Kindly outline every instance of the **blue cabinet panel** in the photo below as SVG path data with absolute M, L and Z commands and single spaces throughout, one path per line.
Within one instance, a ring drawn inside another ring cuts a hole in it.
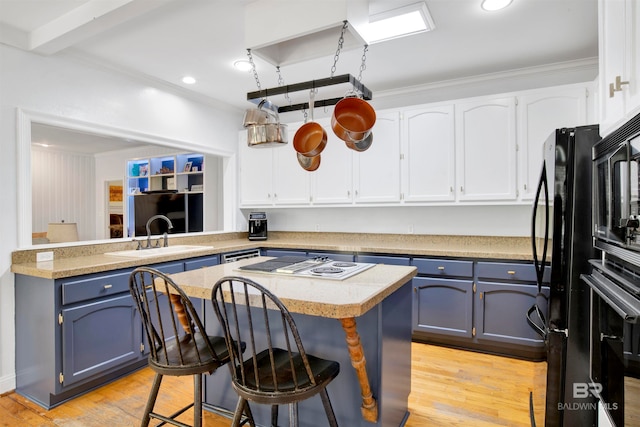
M 419 274 L 434 276 L 457 277 L 467 277 L 471 278 L 473 275 L 473 261 L 459 260 L 433 259 L 419 258 L 413 258 L 411 264 L 417 267 Z
M 200 268 L 213 266 L 219 264 L 219 255 L 204 257 L 186 261 L 184 263 L 184 270 L 189 271 L 194 270 Z
M 375 255 L 356 255 L 356 262 L 369 263 L 381 264 L 394 265 L 399 265 L 410 266 L 410 258 L 406 257 L 387 256 Z
M 414 293 L 413 320 L 414 330 L 451 336 L 472 338 L 473 316 L 473 282 L 469 280 L 461 280 L 419 277 L 413 278 Z
M 66 279 L 62 280 L 62 304 L 68 304 L 98 298 L 106 297 L 124 292 L 128 292 L 129 288 L 129 276 L 131 269 L 109 274 L 99 273 Z
M 514 344 L 522 344 L 543 347 L 545 343 L 527 322 L 526 317 L 527 310 L 536 302 L 537 287 L 524 284 L 506 284 L 500 283 L 478 282 L 477 287 L 478 300 L 475 309 L 475 322 L 477 330 L 477 338 Z M 549 287 L 543 287 L 542 291 L 548 302 L 549 292 Z M 547 307 L 546 303 L 540 306 L 543 313 L 547 314 Z
M 534 264 L 528 263 L 510 263 L 488 262 L 477 262 L 476 269 L 476 274 L 479 279 L 493 279 L 536 283 L 537 282 Z M 548 284 L 550 275 L 550 267 L 546 266 L 543 281 Z
M 135 305 L 130 295 L 126 294 L 119 297 L 113 298 L 62 310 L 63 321 L 62 326 L 62 371 L 64 375 L 63 387 L 67 387 L 95 375 L 127 363 L 136 361 L 140 357 L 141 328 L 131 326 L 141 321 L 135 319 Z
M 275 257 L 286 256 L 306 256 L 307 252 L 302 250 L 292 250 L 270 249 L 266 249 L 264 255 L 265 256 Z

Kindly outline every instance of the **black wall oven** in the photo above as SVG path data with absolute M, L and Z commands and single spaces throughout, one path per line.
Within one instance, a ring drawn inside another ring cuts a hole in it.
M 587 284 L 591 294 L 590 337 L 590 384 L 587 391 L 597 398 L 597 426 L 620 426 L 631 425 L 629 412 L 635 408 L 640 400 L 640 394 L 629 395 L 634 388 L 625 387 L 625 383 L 640 375 L 640 203 L 639 195 L 640 183 L 640 114 L 619 129 L 596 144 L 593 150 L 593 198 L 593 243 L 600 257 L 591 261 L 591 273 L 582 276 L 583 282 Z M 625 402 L 634 402 L 633 407 L 626 407 Z

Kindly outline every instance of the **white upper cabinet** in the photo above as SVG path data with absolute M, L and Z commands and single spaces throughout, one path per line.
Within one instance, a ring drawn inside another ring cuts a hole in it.
M 263 206 L 273 204 L 273 156 L 270 148 L 252 148 L 247 145 L 247 131 L 241 131 L 239 134 L 239 169 L 240 193 L 241 205 L 252 206 Z
M 599 114 L 600 118 L 600 133 L 603 137 L 640 112 L 640 2 L 636 0 L 599 0 L 599 76 L 600 104 Z
M 459 201 L 499 201 L 516 199 L 516 142 L 515 119 L 515 96 L 504 98 L 488 98 L 456 105 L 456 183 Z
M 587 85 L 573 85 L 568 87 L 556 87 L 530 91 L 525 94 L 518 96 L 518 144 L 519 192 L 522 200 L 530 200 L 534 197 L 541 170 L 542 160 L 543 144 L 555 129 L 566 127 L 588 125 L 588 109 L 587 105 L 588 91 Z
M 310 173 L 302 168 L 299 163 L 297 158 L 297 154 L 293 146 L 293 138 L 296 132 L 302 123 L 288 124 L 288 137 L 289 143 L 282 147 L 273 148 L 273 200 L 275 205 L 288 205 L 307 204 L 310 200 Z
M 454 105 L 444 105 L 407 110 L 403 112 L 402 129 L 402 185 L 403 201 L 408 202 L 451 201 L 455 200 L 455 130 Z
M 378 112 L 373 130 L 373 140 L 370 148 L 365 151 L 353 153 L 354 170 L 354 194 L 356 203 L 377 203 L 400 202 L 400 143 L 399 112 Z
M 352 203 L 353 197 L 353 168 L 352 151 L 332 131 L 329 118 L 316 120 L 324 128 L 327 133 L 327 143 L 324 149 L 320 155 L 321 159 L 319 168 L 315 171 L 311 172 L 312 202 L 315 204 L 339 204 Z

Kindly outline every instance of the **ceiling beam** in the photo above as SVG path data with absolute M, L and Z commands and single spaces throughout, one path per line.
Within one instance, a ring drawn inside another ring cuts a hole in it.
M 35 29 L 28 34 L 28 45 L 25 49 L 44 54 L 53 54 L 95 35 L 112 28 L 128 20 L 144 14 L 173 0 L 158 0 L 154 1 L 136 0 L 113 0 L 109 1 L 97 0 L 91 0 L 55 19 Z

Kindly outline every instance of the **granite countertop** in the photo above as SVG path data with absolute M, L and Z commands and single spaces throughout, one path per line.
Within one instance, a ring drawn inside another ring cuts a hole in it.
M 175 254 L 164 254 L 149 258 L 119 257 L 104 254 L 108 252 L 135 249 L 137 244 L 128 239 L 123 239 L 116 242 L 35 248 L 12 252 L 12 273 L 54 279 L 108 271 L 157 263 L 255 248 L 302 249 L 313 251 L 321 251 L 407 255 L 430 257 L 471 258 L 531 261 L 532 257 L 530 238 L 520 237 L 450 236 L 430 235 L 303 232 L 269 232 L 269 239 L 265 241 L 248 241 L 246 233 L 221 233 L 196 235 L 180 237 L 172 235 L 169 245 L 203 245 L 202 250 Z M 54 261 L 36 262 L 37 252 L 53 251 Z
M 361 316 L 394 292 L 416 275 L 416 267 L 388 265 L 379 264 L 344 280 L 336 280 L 288 275 L 262 273 L 237 269 L 241 266 L 272 259 L 272 257 L 257 257 L 236 262 L 169 275 L 187 295 L 191 297 L 207 299 L 211 298 L 211 290 L 217 281 L 224 276 L 242 276 L 256 281 L 276 295 L 291 312 L 338 319 Z

